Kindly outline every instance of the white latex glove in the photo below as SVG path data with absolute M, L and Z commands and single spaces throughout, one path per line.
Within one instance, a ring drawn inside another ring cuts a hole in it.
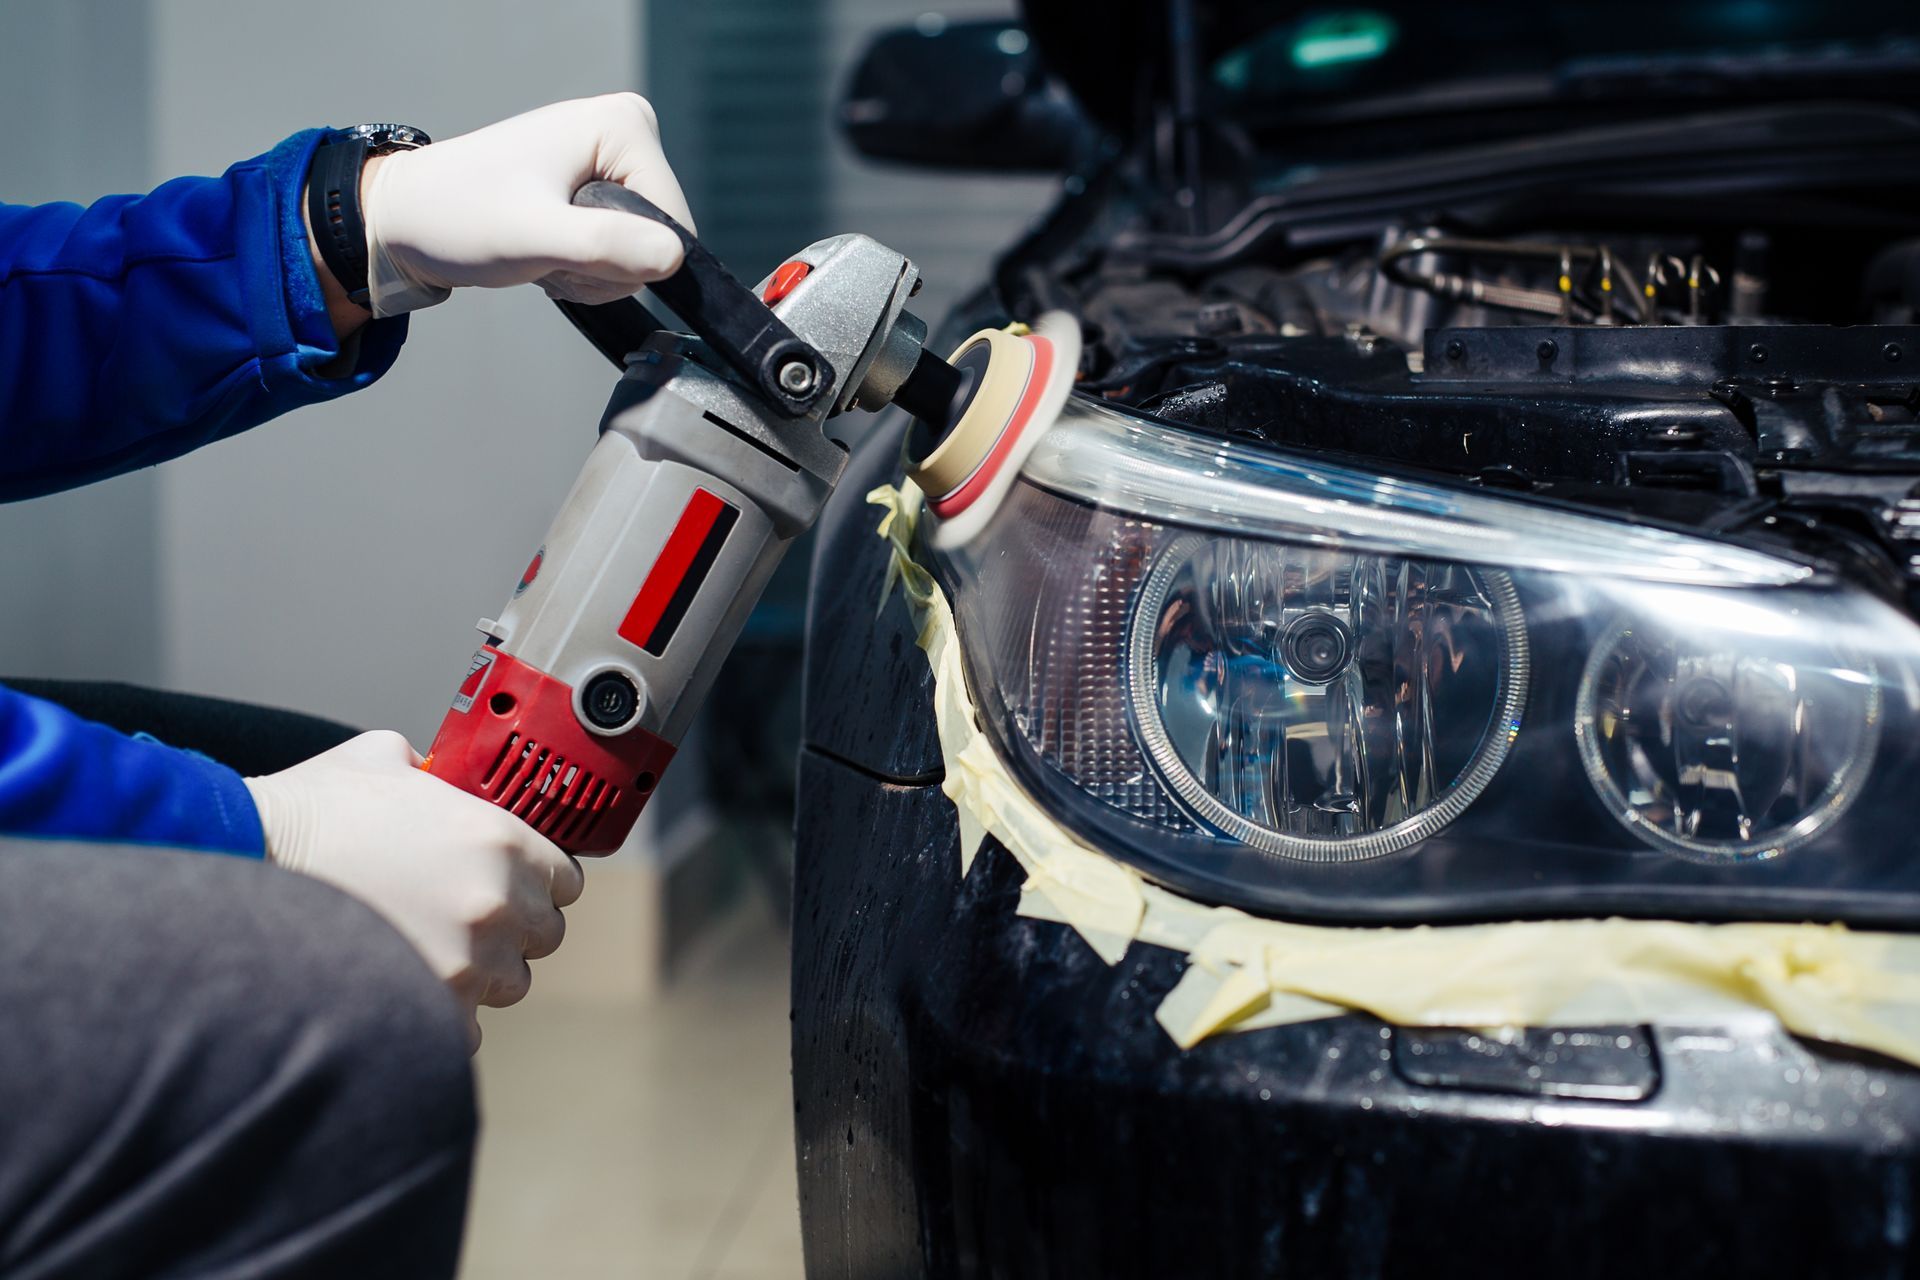
M 479 1044 L 477 1005 L 504 1007 L 522 999 L 532 983 L 528 962 L 557 950 L 566 930 L 560 909 L 578 900 L 585 883 L 580 864 L 517 818 L 418 769 L 421 759 L 399 733 L 369 732 L 280 773 L 247 779 L 265 834 L 269 862 L 330 882 L 376 909 L 409 940 L 467 1008 L 474 1045 Z
M 683 256 L 679 240 L 662 227 L 626 212 L 572 207 L 571 198 L 586 182 L 602 179 L 623 183 L 693 230 L 684 195 L 665 159 L 653 108 L 637 94 L 623 93 L 553 104 L 443 142 L 374 159 L 362 203 L 368 236 L 370 301 L 375 317 L 401 314 L 443 301 L 454 286 L 502 287 L 535 281 L 554 297 L 592 304 L 616 300 L 676 271 Z

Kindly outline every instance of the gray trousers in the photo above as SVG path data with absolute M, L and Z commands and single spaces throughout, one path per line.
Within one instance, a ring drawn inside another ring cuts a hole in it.
M 0 1276 L 7 1280 L 283 1277 L 451 1277 L 457 1261 L 476 1126 L 472 1079 L 462 1021 L 452 999 L 407 943 L 368 908 L 327 886 L 256 862 L 209 854 L 0 840 Z

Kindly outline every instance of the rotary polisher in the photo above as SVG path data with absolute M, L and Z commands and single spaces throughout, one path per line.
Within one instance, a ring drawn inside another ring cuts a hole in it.
M 838 413 L 900 405 L 916 419 L 907 468 L 928 498 L 936 545 L 955 546 L 983 527 L 1070 390 L 1079 355 L 1079 328 L 1065 314 L 1048 315 L 1027 332 L 982 331 L 948 361 L 925 349 L 927 326 L 904 308 L 920 281 L 912 261 L 862 235 L 842 235 L 811 244 L 750 291 L 674 219 L 623 186 L 601 182 L 583 187 L 575 202 L 651 218 L 679 235 L 687 254 L 677 274 L 650 287 L 691 332 L 667 330 L 635 298 L 601 306 L 559 304 L 578 329 L 622 371 L 583 469 L 499 617 L 479 622 L 483 636 L 428 754 L 427 771 L 510 811 L 571 853 L 607 852 L 619 846 L 642 811 L 782 555 L 816 520 L 846 465 L 847 453 L 823 428 Z

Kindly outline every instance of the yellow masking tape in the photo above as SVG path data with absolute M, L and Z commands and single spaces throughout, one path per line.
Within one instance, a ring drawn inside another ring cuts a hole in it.
M 1552 921 L 1416 928 L 1340 928 L 1283 923 L 1185 899 L 1083 843 L 1051 818 L 1011 777 L 979 725 L 967 689 L 955 623 L 944 594 L 912 551 L 923 495 L 911 483 L 874 489 L 867 499 L 885 510 L 878 531 L 893 544 L 886 594 L 901 586 L 935 677 L 935 708 L 946 773 L 943 789 L 960 816 L 963 877 L 986 834 L 993 834 L 1026 871 L 1019 914 L 1070 925 L 1111 965 L 1136 941 L 1184 952 L 1190 965 L 1155 1014 L 1171 1038 L 1184 1049 L 1217 1032 L 1284 1024 L 1360 1009 L 1400 1026 L 1565 1027 L 1710 1021 L 1756 1010 L 1770 1013 L 1797 1035 L 1867 1048 L 1920 1066 L 1920 937 L 1810 924 L 1698 924 L 1623 919 Z

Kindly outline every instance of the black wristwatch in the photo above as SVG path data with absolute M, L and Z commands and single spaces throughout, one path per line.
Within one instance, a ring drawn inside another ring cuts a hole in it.
M 420 128 L 392 123 L 369 123 L 334 132 L 315 150 L 308 172 L 308 221 L 325 265 L 356 305 L 370 308 L 366 227 L 360 204 L 360 180 L 367 157 L 427 146 L 432 139 Z

